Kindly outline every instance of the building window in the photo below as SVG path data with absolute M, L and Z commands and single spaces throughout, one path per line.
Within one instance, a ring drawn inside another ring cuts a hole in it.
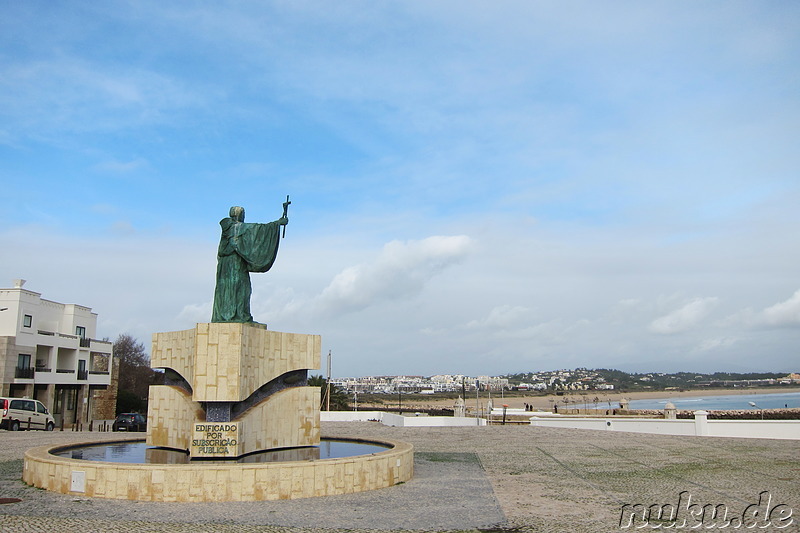
M 55 394 L 53 405 L 53 414 L 58 414 L 62 413 L 63 407 L 63 396 L 65 391 L 62 389 L 58 389 Z
M 77 389 L 71 389 L 67 389 L 66 394 L 67 395 L 66 402 L 66 407 L 67 411 L 73 411 L 76 409 L 77 397 Z
M 18 354 L 18 362 L 17 367 L 15 371 L 15 378 L 33 379 L 35 374 L 35 370 L 31 366 L 31 354 Z
M 25 314 L 23 318 L 23 327 L 27 327 L 28 328 L 32 327 L 32 315 Z
M 82 339 L 85 339 L 86 335 L 86 328 L 82 326 L 76 326 L 76 335 Z

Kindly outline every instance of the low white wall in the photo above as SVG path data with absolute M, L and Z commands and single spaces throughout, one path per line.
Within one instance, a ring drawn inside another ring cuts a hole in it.
M 486 426 L 486 420 L 481 418 L 467 417 L 449 417 L 437 416 L 407 417 L 390 413 L 383 413 L 383 417 L 381 421 L 384 425 L 398 427 L 439 427 L 446 426 L 450 427 L 457 426 Z
M 507 416 L 513 415 L 530 416 L 542 416 L 540 417 L 554 416 L 558 417 L 563 416 L 562 414 L 554 413 L 550 411 L 540 411 L 538 410 L 530 411 L 520 408 L 509 408 L 505 411 Z M 494 407 L 492 410 L 491 415 L 494 417 L 502 417 L 503 413 L 503 409 L 501 406 L 500 408 Z
M 525 409 L 521 409 L 509 407 L 506 411 L 506 415 L 526 415 L 531 413 L 531 411 L 526 411 Z M 492 415 L 498 415 L 503 416 L 503 407 L 492 407 Z
M 322 422 L 353 421 L 380 421 L 384 412 L 376 411 L 320 411 L 320 419 Z
M 506 415 L 523 415 L 532 414 L 532 412 L 521 408 L 506 408 Z M 491 414 L 494 416 L 503 416 L 503 407 L 493 407 Z
M 486 419 L 477 419 L 473 417 L 451 417 L 429 416 L 405 416 L 379 411 L 320 411 L 320 420 L 324 422 L 361 421 L 379 421 L 385 425 L 397 427 L 431 427 L 454 426 L 486 426 Z
M 753 438 L 790 439 L 800 439 L 800 421 L 788 420 L 710 420 L 708 423 L 710 430 L 710 435 L 719 436 Z
M 567 417 L 545 417 L 533 416 L 531 420 L 531 425 L 537 426 L 615 431 L 677 435 L 695 435 L 695 420 L 671 420 L 649 419 L 619 418 L 589 418 Z
M 707 413 L 700 411 L 695 414 L 695 419 L 682 419 L 668 420 L 664 419 L 618 418 L 544 417 L 535 416 L 531 417 L 531 425 L 543 427 L 552 427 L 584 429 L 674 435 L 755 438 L 784 439 L 800 439 L 800 421 L 784 420 L 707 420 Z
M 112 427 L 115 419 L 96 419 L 92 421 L 92 427 L 93 431 L 108 431 L 108 432 L 112 431 Z

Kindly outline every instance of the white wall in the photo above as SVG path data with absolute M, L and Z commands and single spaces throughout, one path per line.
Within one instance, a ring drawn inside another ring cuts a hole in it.
M 629 432 L 674 435 L 755 438 L 784 439 L 800 439 L 800 421 L 790 420 L 707 420 L 706 415 L 697 415 L 695 419 L 678 419 L 674 420 L 656 419 L 630 418 L 537 417 L 531 417 L 531 425 L 542 427 L 551 427 Z
M 407 417 L 390 413 L 383 413 L 383 417 L 380 421 L 385 425 L 399 427 L 439 427 L 446 426 L 450 427 L 461 426 L 486 426 L 486 420 L 481 418 L 467 417 L 422 416 L 418 417 Z
M 636 419 L 632 418 L 590 418 L 568 417 L 543 417 L 533 416 L 531 420 L 531 425 L 545 427 L 551 427 L 616 431 L 676 435 L 695 435 L 695 420 Z
M 358 421 L 380 421 L 383 413 L 376 411 L 320 411 L 320 418 L 322 422 Z
M 523 408 L 506 408 L 506 415 L 526 415 L 534 413 L 532 411 L 527 411 Z M 494 406 L 491 413 L 494 416 L 503 416 L 503 408 Z
M 352 421 L 379 421 L 385 425 L 396 427 L 422 427 L 463 426 L 486 426 L 486 420 L 472 417 L 408 416 L 404 416 L 380 411 L 320 411 L 320 418 L 322 422 Z
M 710 430 L 710 435 L 715 436 L 754 438 L 789 439 L 800 440 L 800 421 L 787 420 L 711 420 L 708 423 Z

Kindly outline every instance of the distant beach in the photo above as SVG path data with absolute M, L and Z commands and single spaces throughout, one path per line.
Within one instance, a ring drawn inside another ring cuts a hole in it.
M 496 407 L 506 404 L 511 408 L 523 408 L 528 404 L 539 410 L 551 410 L 553 405 L 557 404 L 561 407 L 586 403 L 592 404 L 595 397 L 598 398 L 598 408 L 608 408 L 610 402 L 612 408 L 618 408 L 620 399 L 626 398 L 631 401 L 631 408 L 636 408 L 633 402 L 640 400 L 663 400 L 667 401 L 685 398 L 705 398 L 717 396 L 791 394 L 800 393 L 800 387 L 777 387 L 773 389 L 712 389 L 692 390 L 640 391 L 623 393 L 618 391 L 570 391 L 560 395 L 503 397 L 497 393 L 492 393 L 492 403 Z M 403 398 L 403 410 L 434 408 L 453 408 L 454 400 L 430 400 L 426 399 L 409 401 Z M 467 408 L 473 408 L 476 400 L 474 394 L 466 398 Z M 479 400 L 484 407 L 488 399 L 488 393 L 482 392 Z M 393 404 L 391 396 L 387 396 L 384 406 Z M 682 407 L 676 404 L 679 409 L 692 407 Z M 790 403 L 789 407 L 799 407 Z M 745 408 L 752 408 L 745 403 Z
M 638 399 L 630 401 L 629 408 L 635 410 L 663 410 L 667 402 L 671 402 L 679 410 L 721 410 L 725 411 L 763 409 L 800 409 L 800 392 L 788 393 L 765 393 L 754 392 L 750 394 L 718 395 L 706 395 L 694 397 L 678 397 L 655 399 Z

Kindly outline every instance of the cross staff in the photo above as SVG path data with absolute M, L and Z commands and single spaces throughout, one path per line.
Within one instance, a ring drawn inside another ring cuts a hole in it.
M 288 217 L 287 217 L 288 211 L 288 206 L 292 203 L 289 199 L 289 195 L 288 194 L 286 200 L 283 204 L 283 218 L 287 218 L 287 223 L 288 223 Z M 282 237 L 285 238 L 286 226 L 285 224 L 283 227 L 283 233 Z

